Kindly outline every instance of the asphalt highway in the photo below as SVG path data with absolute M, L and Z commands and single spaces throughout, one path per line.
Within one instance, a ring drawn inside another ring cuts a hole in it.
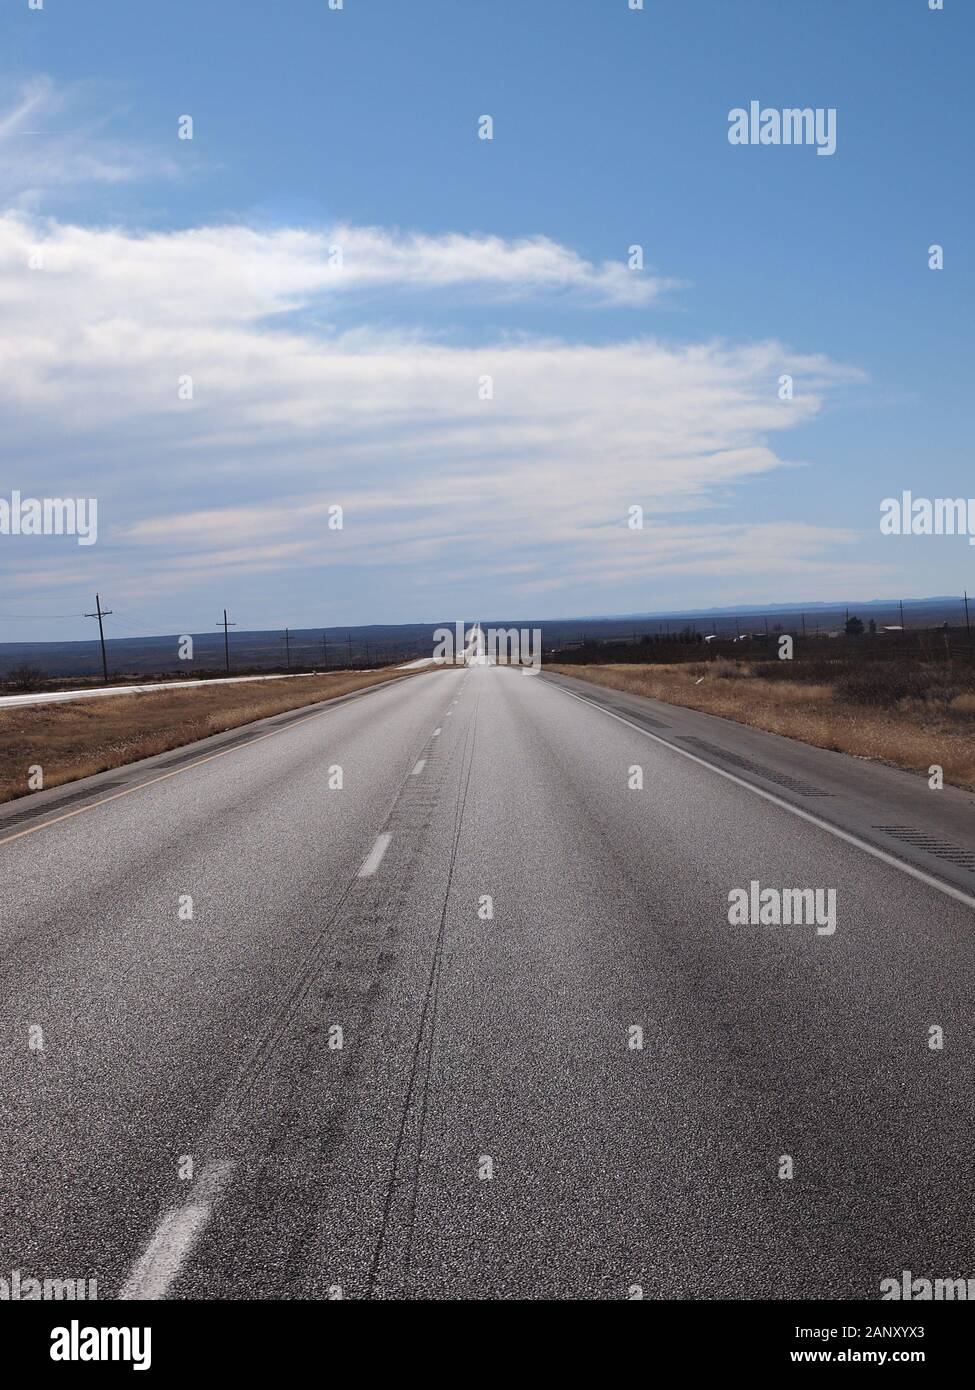
M 487 665 L 425 673 L 13 806 L 0 813 L 0 1274 L 96 1280 L 102 1297 L 543 1299 L 876 1297 L 885 1277 L 975 1277 L 970 1131 L 975 1085 L 975 864 L 970 795 L 929 790 L 925 780 L 592 686 Z M 729 923 L 729 893 L 760 887 L 835 890 L 835 926 Z

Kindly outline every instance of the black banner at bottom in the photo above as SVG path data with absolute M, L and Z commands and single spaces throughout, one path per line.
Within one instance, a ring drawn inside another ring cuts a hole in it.
M 21 1376 L 46 1367 L 69 1380 L 80 1371 L 90 1375 L 155 1375 L 168 1381 L 192 1373 L 300 1369 L 331 1366 L 349 1347 L 333 1338 L 361 1331 L 360 1315 L 339 1300 L 330 1303 L 204 1302 L 128 1303 L 115 1302 L 65 1303 L 19 1302 L 0 1307 L 0 1327 L 6 1364 L 19 1360 Z M 917 1368 L 953 1369 L 966 1360 L 972 1340 L 972 1318 L 965 1302 L 859 1303 L 645 1302 L 613 1326 L 641 1336 L 642 1357 L 655 1364 L 745 1372 L 754 1368 L 782 1371 L 831 1365 L 880 1367 L 908 1373 Z M 424 1327 L 423 1306 L 437 1309 L 436 1331 L 444 1305 L 406 1304 L 411 1332 Z M 366 1325 L 381 1328 L 387 1316 L 375 1308 Z M 576 1340 L 569 1337 L 556 1343 L 556 1354 L 570 1351 Z M 511 1364 L 512 1352 L 499 1344 L 498 1364 Z M 492 1358 L 481 1347 L 477 1354 L 479 1373 Z M 632 1354 L 632 1345 L 623 1342 L 611 1355 Z M 392 1328 L 398 1329 L 401 1311 L 392 1311 Z

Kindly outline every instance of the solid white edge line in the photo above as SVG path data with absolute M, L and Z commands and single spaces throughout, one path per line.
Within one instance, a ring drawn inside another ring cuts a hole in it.
M 220 1199 L 235 1165 L 229 1162 L 214 1162 L 206 1165 L 193 1185 L 186 1202 L 167 1211 L 161 1219 L 145 1251 L 134 1264 L 117 1296 L 119 1300 L 161 1300 L 179 1274 Z
M 415 776 L 421 774 L 426 764 L 426 758 L 418 760 L 412 770 L 412 775 Z
M 975 897 L 899 859 L 855 835 L 829 823 L 804 809 L 795 806 L 774 794 L 764 790 L 647 730 L 600 704 L 557 685 L 563 693 L 586 704 L 678 754 L 747 790 L 757 796 L 789 812 L 915 879 L 970 907 L 975 909 Z
M 392 839 L 391 833 L 383 832 L 377 838 L 373 846 L 358 872 L 358 878 L 368 877 L 375 874 Z

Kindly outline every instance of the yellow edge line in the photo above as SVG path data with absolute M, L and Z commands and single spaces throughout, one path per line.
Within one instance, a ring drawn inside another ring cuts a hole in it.
M 115 792 L 87 805 L 54 817 L 0 839 L 0 845 L 4 845 L 88 811 L 96 809 L 102 805 L 133 793 L 144 788 L 188 771 L 200 765 L 237 751 L 244 745 L 238 745 L 232 748 L 223 749 L 204 756 L 184 766 L 148 779 L 132 787 Z M 289 724 L 287 729 L 276 729 L 257 735 L 246 745 L 272 737 L 328 712 L 327 706 Z M 386 681 L 377 683 L 366 689 L 375 689 L 395 682 Z

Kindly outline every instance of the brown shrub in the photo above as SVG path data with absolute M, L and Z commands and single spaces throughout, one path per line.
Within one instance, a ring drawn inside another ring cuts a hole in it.
M 870 759 L 882 760 L 925 775 L 932 764 L 941 764 L 948 782 L 975 789 L 975 744 L 971 732 L 971 713 L 975 711 L 975 693 L 964 692 L 946 703 L 944 695 L 959 678 L 931 665 L 915 672 L 911 683 L 898 682 L 896 708 L 889 707 L 887 692 L 877 687 L 877 671 L 857 689 L 857 700 L 844 693 L 842 675 L 851 668 L 841 666 L 833 682 L 812 684 L 776 673 L 773 679 L 756 674 L 750 681 L 709 677 L 717 661 L 692 668 L 686 665 L 550 666 L 546 669 L 620 690 L 703 711 L 818 746 Z M 903 696 L 903 688 L 916 693 Z

